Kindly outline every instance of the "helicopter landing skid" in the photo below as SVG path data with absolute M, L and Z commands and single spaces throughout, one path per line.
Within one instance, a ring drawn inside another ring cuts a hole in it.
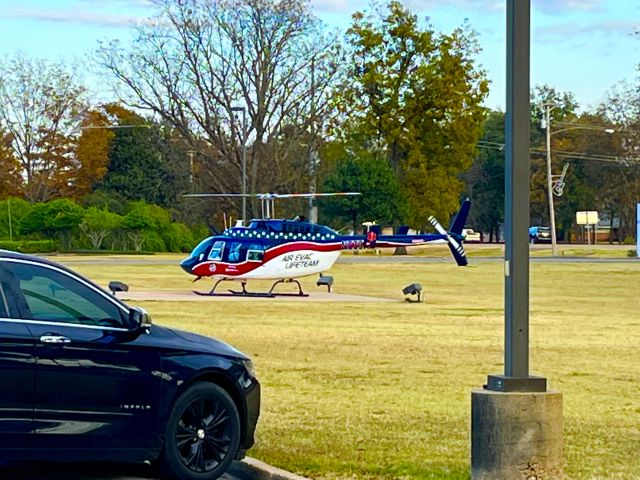
M 269 298 L 273 298 L 277 296 L 302 297 L 307 297 L 310 295 L 303 292 L 301 285 L 296 279 L 280 279 L 273 284 L 268 292 L 250 292 L 246 290 L 246 282 L 241 282 L 242 290 L 240 291 L 228 289 L 228 293 L 224 292 L 215 292 L 216 289 L 219 283 L 223 281 L 234 280 L 232 279 L 222 278 L 217 281 L 209 292 L 192 291 L 199 296 L 217 296 L 240 297 Z M 298 293 L 283 293 L 273 292 L 276 286 L 281 283 L 289 283 L 293 282 L 297 284 L 299 291 Z

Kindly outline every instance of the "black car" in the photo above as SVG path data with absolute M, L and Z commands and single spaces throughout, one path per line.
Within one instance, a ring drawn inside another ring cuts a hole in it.
M 143 309 L 131 308 L 90 281 L 62 266 L 40 258 L 0 250 L 0 459 L 72 461 L 156 461 L 170 477 L 181 479 L 207 480 L 219 477 L 234 459 L 241 458 L 254 441 L 254 432 L 259 414 L 260 388 L 250 359 L 232 347 L 210 338 L 152 324 Z

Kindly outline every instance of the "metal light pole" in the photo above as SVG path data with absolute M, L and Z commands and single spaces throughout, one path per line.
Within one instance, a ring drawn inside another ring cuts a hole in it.
M 547 391 L 545 378 L 529 375 L 529 259 L 528 236 L 529 219 L 530 113 L 530 0 L 507 0 L 506 17 L 507 22 L 506 103 L 505 128 L 505 224 L 506 232 L 504 273 L 505 277 L 505 350 L 504 375 L 489 375 L 486 386 L 471 392 L 471 471 L 473 480 L 485 480 L 523 478 L 523 465 L 534 469 L 533 476 L 542 471 L 550 478 L 563 478 L 562 431 L 562 395 L 558 392 Z
M 246 171 L 246 154 L 247 132 L 246 109 L 243 105 L 238 107 L 231 107 L 231 112 L 242 112 L 242 129 L 243 133 L 242 138 L 243 138 L 242 151 L 242 221 L 244 226 L 246 220 L 247 209 L 246 200 L 246 182 L 247 178 Z
M 550 114 L 553 104 L 545 104 L 546 136 L 547 183 L 549 208 L 550 223 L 552 242 L 552 256 L 557 256 L 557 242 L 555 218 L 555 214 L 553 194 L 552 183 L 551 158 L 551 146 L 550 142 L 551 136 L 551 123 Z

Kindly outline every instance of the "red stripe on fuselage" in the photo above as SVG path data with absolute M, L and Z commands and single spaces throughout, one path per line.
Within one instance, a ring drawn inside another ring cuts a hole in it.
M 281 255 L 302 250 L 309 250 L 323 252 L 328 252 L 341 250 L 342 246 L 341 242 L 330 243 L 300 242 L 292 242 L 277 246 L 265 251 L 264 258 L 264 262 L 266 262 Z
M 246 261 L 238 263 L 230 263 L 207 260 L 195 266 L 192 271 L 194 275 L 204 277 L 214 276 L 231 277 L 236 277 L 243 276 L 273 259 L 284 254 L 298 251 L 307 250 L 326 252 L 336 251 L 342 249 L 342 244 L 339 242 L 328 244 L 309 242 L 291 242 L 265 250 L 263 262 L 253 261 Z M 212 272 L 211 265 L 215 266 Z

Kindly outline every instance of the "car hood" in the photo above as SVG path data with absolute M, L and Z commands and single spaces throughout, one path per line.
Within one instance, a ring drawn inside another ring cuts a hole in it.
M 151 328 L 151 333 L 150 337 L 154 337 L 155 343 L 160 343 L 164 348 L 177 349 L 197 353 L 206 353 L 244 359 L 248 359 L 247 356 L 235 348 L 219 340 L 209 337 L 177 329 L 153 325 Z

